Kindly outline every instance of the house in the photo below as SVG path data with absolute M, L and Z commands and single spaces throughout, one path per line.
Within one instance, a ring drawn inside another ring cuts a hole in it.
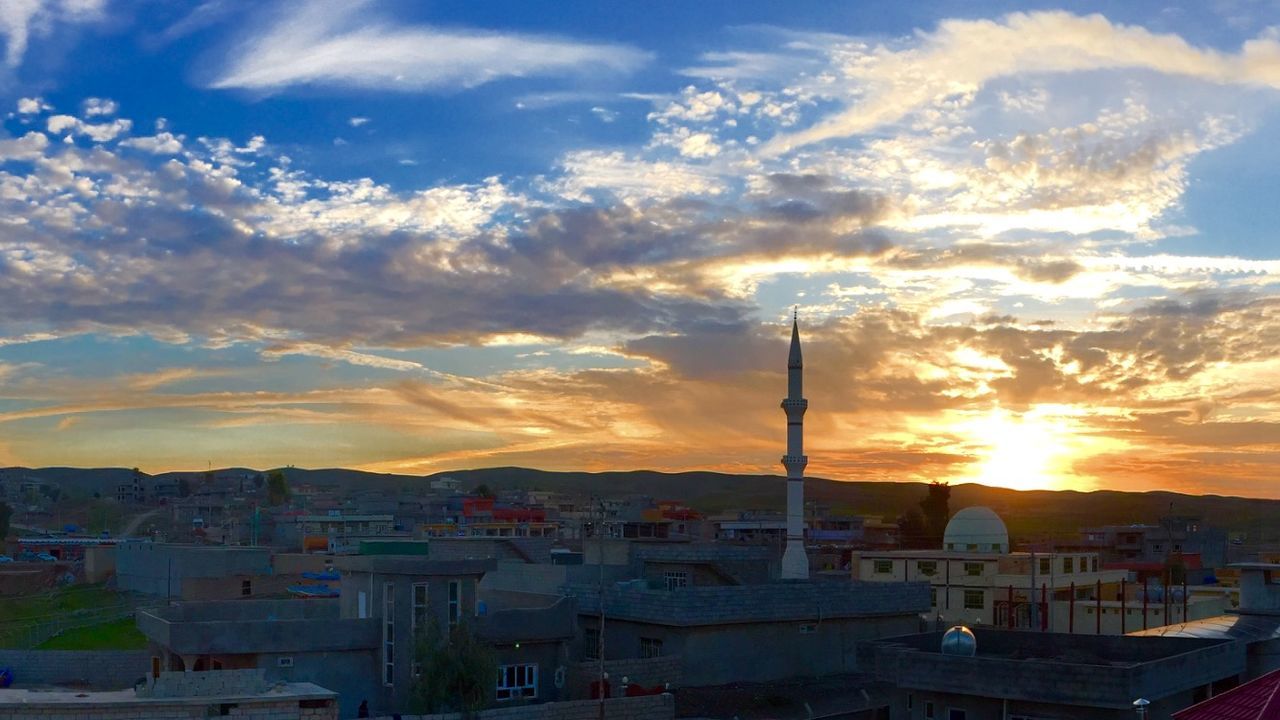
M 138 612 L 138 627 L 149 639 L 156 664 L 167 669 L 204 671 L 259 667 L 272 682 L 308 680 L 337 691 L 343 707 L 353 708 L 365 700 L 378 715 L 405 711 L 415 674 L 415 641 L 430 623 L 444 630 L 465 624 L 493 648 L 499 663 L 496 692 L 499 702 L 542 702 L 561 699 L 564 673 L 575 632 L 576 608 L 571 600 L 559 598 L 531 607 L 486 611 L 478 601 L 478 582 L 496 563 L 492 560 L 434 560 L 421 553 L 420 542 L 365 543 L 361 554 L 333 558 L 342 579 L 339 599 L 186 602 Z
M 943 644 L 944 633 L 936 632 L 872 641 L 859 648 L 863 666 L 894 687 L 890 716 L 907 720 L 1002 720 L 1010 718 L 1069 718 L 1073 720 L 1133 720 L 1135 699 L 1148 700 L 1149 720 L 1165 720 L 1172 712 L 1232 687 L 1245 664 L 1244 648 L 1228 640 L 1036 633 L 977 628 L 969 636 L 974 640 L 967 654 L 954 652 L 961 644 Z
M 593 657 L 598 646 L 602 613 L 604 618 L 604 656 L 606 661 L 680 656 L 683 667 L 683 682 L 688 685 L 717 685 L 733 682 L 767 682 L 795 676 L 820 676 L 857 671 L 856 643 L 860 641 L 917 631 L 928 600 L 928 587 L 921 582 L 892 586 L 877 583 L 837 582 L 777 582 L 763 584 L 653 587 L 645 580 L 609 584 L 602 590 L 585 584 L 566 588 L 577 599 L 584 660 Z

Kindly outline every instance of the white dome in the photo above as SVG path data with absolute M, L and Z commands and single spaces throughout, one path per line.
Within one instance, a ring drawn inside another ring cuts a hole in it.
M 948 550 L 989 553 L 1008 553 L 1009 545 L 1007 528 L 999 516 L 987 507 L 976 506 L 962 509 L 953 516 L 946 527 L 944 535 L 944 549 Z

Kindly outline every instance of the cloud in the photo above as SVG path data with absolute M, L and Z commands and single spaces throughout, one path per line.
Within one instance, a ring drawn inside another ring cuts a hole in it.
M 370 122 L 370 118 L 366 117 L 355 116 L 348 119 L 349 125 L 353 127 L 359 127 Z
M 17 113 L 20 115 L 36 115 L 48 110 L 52 110 L 52 106 L 44 102 L 42 98 L 38 97 L 22 97 L 17 102 Z
M 96 20 L 100 17 L 106 0 L 12 0 L 0 4 L 0 35 L 5 41 L 4 63 L 12 69 L 20 64 L 32 38 L 47 36 L 56 24 L 84 23 Z
M 857 97 L 854 102 L 803 130 L 775 137 L 763 146 L 766 153 L 777 154 L 823 141 L 861 134 L 902 120 L 910 114 L 951 98 L 972 95 L 993 80 L 1017 74 L 1047 74 L 1109 69 L 1141 69 L 1218 84 L 1280 88 L 1280 41 L 1267 34 L 1246 42 L 1235 54 L 1194 47 L 1177 35 L 1153 33 L 1145 28 L 1115 24 L 1100 15 L 1082 17 L 1064 12 L 1013 13 L 999 20 L 945 20 L 933 32 L 920 32 L 895 47 L 882 45 L 872 48 L 850 41 L 826 44 L 841 61 L 835 88 L 848 88 L 844 98 Z
M 631 72 L 651 60 L 650 54 L 625 45 L 591 43 L 541 36 L 398 25 L 390 21 L 369 18 L 368 2 L 351 2 L 336 8 L 331 5 L 302 5 L 235 48 L 226 65 L 209 85 L 214 88 L 277 91 L 294 85 L 347 86 L 406 91 L 436 90 L 473 87 L 504 78 Z

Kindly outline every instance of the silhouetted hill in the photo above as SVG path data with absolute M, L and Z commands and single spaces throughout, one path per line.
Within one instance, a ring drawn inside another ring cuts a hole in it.
M 307 483 L 386 492 L 422 487 L 438 476 L 457 478 L 468 491 L 483 483 L 494 490 L 539 489 L 581 495 L 619 496 L 633 494 L 680 501 L 711 514 L 737 508 L 781 510 L 784 504 L 783 477 L 774 475 L 738 475 L 710 472 L 670 473 L 646 470 L 603 472 L 556 472 L 514 467 L 489 468 L 443 472 L 428 476 L 371 473 L 343 468 L 306 469 L 283 468 L 291 484 Z M 986 505 L 999 512 L 1016 538 L 1028 539 L 1044 535 L 1073 536 L 1080 527 L 1105 524 L 1153 523 L 1169 512 L 1203 517 L 1206 523 L 1248 533 L 1253 539 L 1280 538 L 1280 501 L 1210 495 L 1198 496 L 1168 492 L 1078 491 L 1017 491 L 974 484 L 953 485 L 950 505 L 952 512 L 971 505 Z M 858 482 L 810 478 L 806 482 L 806 497 L 859 513 L 893 519 L 925 497 L 925 483 Z M 74 494 L 113 493 L 116 485 L 132 476 L 128 468 L 75 469 L 73 468 L 0 468 L 0 479 L 32 477 L 57 482 Z M 224 468 L 211 471 L 221 476 L 265 472 L 247 468 Z M 206 471 L 164 473 L 155 477 L 184 477 L 197 481 Z

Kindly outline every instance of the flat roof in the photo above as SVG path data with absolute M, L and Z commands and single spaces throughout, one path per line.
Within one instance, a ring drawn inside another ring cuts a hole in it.
M 46 706 L 105 705 L 127 706 L 132 705 L 166 705 L 183 704 L 206 705 L 212 702 L 228 703 L 235 702 L 322 699 L 336 699 L 337 693 L 310 682 L 276 684 L 264 692 L 255 694 L 235 693 L 212 695 L 176 697 L 152 697 L 140 696 L 132 689 L 109 691 L 86 692 L 82 690 L 58 688 L 54 689 L 0 689 L 0 710 Z

